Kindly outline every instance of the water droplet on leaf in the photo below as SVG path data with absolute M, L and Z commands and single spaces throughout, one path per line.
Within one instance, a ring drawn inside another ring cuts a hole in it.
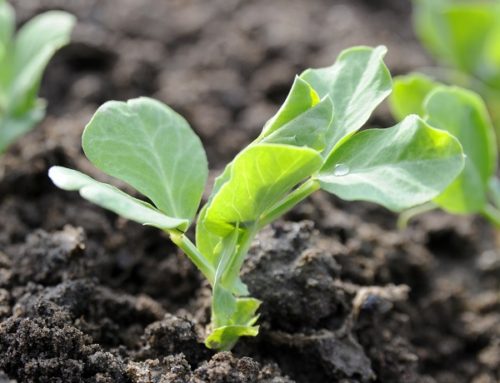
M 333 173 L 333 175 L 338 177 L 348 175 L 350 170 L 348 166 L 345 164 L 340 163 L 340 164 L 335 165 Z

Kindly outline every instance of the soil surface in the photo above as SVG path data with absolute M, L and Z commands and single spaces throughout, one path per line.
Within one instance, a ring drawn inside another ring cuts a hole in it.
M 20 23 L 47 9 L 63 9 L 76 14 L 79 20 L 70 45 L 59 52 L 48 68 L 41 92 L 50 104 L 46 120 L 0 158 L 0 382 L 73 382 L 184 383 L 221 382 L 312 383 L 316 382 L 445 383 L 494 383 L 500 381 L 500 261 L 497 233 L 478 217 L 453 217 L 437 212 L 422 216 L 403 232 L 395 229 L 395 216 L 371 204 L 346 203 L 320 192 L 260 234 L 244 267 L 243 277 L 253 295 L 262 301 L 259 337 L 242 339 L 231 353 L 207 351 L 202 342 L 209 315 L 209 289 L 196 270 L 161 232 L 126 221 L 50 184 L 46 169 L 55 164 L 74 167 L 108 181 L 85 160 L 80 147 L 80 133 L 99 104 L 110 99 L 126 99 L 142 95 L 152 96 L 167 102 L 186 117 L 204 141 L 214 176 L 240 148 L 253 139 L 286 96 L 294 75 L 306 68 L 330 65 L 340 50 L 352 45 L 388 45 L 387 62 L 393 74 L 404 73 L 431 63 L 412 36 L 409 0 L 253 0 L 168 0 L 13 0 Z M 380 107 L 369 124 L 388 127 L 393 122 L 384 107 Z

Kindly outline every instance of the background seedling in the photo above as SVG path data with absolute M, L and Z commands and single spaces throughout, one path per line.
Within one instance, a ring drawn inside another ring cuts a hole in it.
M 485 104 L 479 95 L 466 89 L 440 84 L 421 74 L 413 74 L 406 76 L 397 77 L 394 82 L 394 91 L 390 99 L 391 108 L 395 117 L 401 119 L 410 112 L 418 114 L 433 126 L 448 131 L 458 138 L 462 144 L 466 157 L 464 170 L 445 190 L 430 203 L 408 211 L 402 215 L 401 224 L 405 223 L 411 216 L 422 211 L 439 207 L 451 213 L 462 214 L 480 213 L 498 226 L 500 225 L 500 207 L 498 199 L 498 186 L 499 182 L 495 175 L 497 163 L 497 150 L 494 129 L 489 117 Z
M 56 51 L 69 42 L 70 34 L 76 19 L 70 14 L 59 11 L 50 11 L 35 17 L 29 21 L 14 36 L 15 22 L 15 16 L 12 7 L 4 0 L 0 0 L 0 155 L 12 143 L 35 126 L 45 115 L 45 102 L 37 97 L 44 69 Z
M 414 22 L 415 30 L 422 43 L 433 56 L 444 66 L 440 69 L 430 69 L 429 73 L 447 83 L 462 86 L 473 90 L 481 95 L 485 99 L 497 130 L 500 129 L 500 1 L 496 0 L 475 1 L 469 0 L 414 0 Z
M 152 204 L 136 199 L 109 185 L 97 181 L 77 171 L 60 167 L 51 168 L 49 174 L 56 185 L 67 190 L 78 190 L 83 197 L 129 219 L 164 230 L 175 244 L 181 248 L 209 281 L 213 289 L 212 322 L 205 342 L 208 347 L 223 350 L 231 348 L 241 336 L 255 336 L 258 332 L 256 313 L 261 301 L 251 297 L 239 274 L 250 245 L 259 230 L 282 215 L 315 191 L 321 188 L 348 200 L 363 200 L 376 202 L 394 211 L 399 211 L 426 202 L 440 194 L 463 169 L 463 155 L 460 143 L 449 133 L 432 127 L 415 114 L 406 118 L 399 124 L 389 129 L 373 129 L 357 132 L 366 122 L 377 105 L 390 94 L 392 86 L 391 77 L 383 61 L 385 48 L 356 47 L 343 52 L 332 67 L 307 70 L 295 79 L 288 96 L 279 110 L 265 125 L 259 137 L 239 153 L 216 180 L 208 200 L 199 213 L 196 228 L 196 246 L 185 233 L 196 215 L 208 174 L 207 162 L 201 142 L 182 117 L 166 105 L 148 98 L 141 98 L 123 102 L 111 101 L 100 107 L 84 131 L 82 143 L 86 155 L 93 164 L 106 173 L 126 182 L 148 198 Z

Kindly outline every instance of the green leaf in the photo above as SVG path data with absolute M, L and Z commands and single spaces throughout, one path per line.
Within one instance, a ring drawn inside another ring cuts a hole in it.
M 276 130 L 262 138 L 261 143 L 282 144 L 303 147 L 308 147 L 321 152 L 325 146 L 325 137 L 332 120 L 333 105 L 329 96 L 327 96 L 317 104 L 280 127 Z
M 211 264 L 215 266 L 217 264 L 220 251 L 218 252 L 216 251 L 220 242 L 222 241 L 222 237 L 213 233 L 207 228 L 206 223 L 206 213 L 208 206 L 206 203 L 200 211 L 196 225 L 196 245 L 199 250 L 205 258 L 209 259 Z
M 416 31 L 423 43 L 432 54 L 445 63 L 453 65 L 457 69 L 470 73 L 488 83 L 499 80 L 500 71 L 498 65 L 500 52 L 498 46 L 500 35 L 499 25 L 500 11 L 500 5 L 498 1 L 482 2 L 459 2 L 447 0 L 421 0 L 415 2 L 415 13 L 414 22 Z
M 10 4 L 2 0 L 0 0 L 0 63 L 10 43 L 12 36 L 14 32 L 15 22 L 15 17 L 13 8 Z
M 488 37 L 493 30 L 500 14 L 498 11 L 498 3 L 483 3 L 481 4 L 458 4 L 445 10 L 443 14 L 444 20 L 449 30 L 451 49 L 453 53 L 452 59 L 454 63 L 458 68 L 469 72 L 478 74 L 480 78 L 485 78 L 489 69 L 484 67 L 484 52 Z M 468 28 L 464 28 L 464 24 L 465 22 Z
M 223 250 L 227 247 L 223 244 L 223 240 L 227 240 L 227 236 L 223 237 L 214 233 L 207 228 L 206 223 L 206 212 L 208 207 L 208 203 L 201 209 L 196 226 L 196 246 L 205 259 L 207 259 L 212 266 L 217 270 Z M 232 282 L 230 286 L 226 286 L 232 294 L 239 296 L 247 296 L 249 293 L 247 286 L 242 281 L 237 274 L 236 280 L 230 282 Z M 239 275 L 239 269 L 235 271 Z M 228 264 L 231 268 L 231 263 Z
M 451 56 L 448 33 L 446 26 L 443 21 L 443 10 L 450 5 L 453 0 L 414 0 L 413 15 L 414 28 L 420 40 L 423 44 L 434 56 L 442 58 Z
M 205 223 L 210 231 L 222 237 L 231 232 L 238 223 L 243 227 L 255 224 L 265 210 L 271 207 L 276 203 L 296 185 L 319 169 L 322 163 L 322 159 L 317 152 L 311 149 L 284 145 L 270 144 L 259 144 L 248 148 L 239 154 L 235 159 L 231 167 L 231 174 L 229 180 L 223 184 L 208 206 L 205 218 Z
M 45 116 L 45 104 L 37 98 L 38 91 L 43 72 L 48 62 L 55 52 L 69 41 L 70 32 L 75 22 L 74 16 L 63 12 L 48 12 L 32 19 L 20 30 L 14 41 L 12 41 L 14 30 L 14 13 L 12 7 L 4 1 L 0 1 L 0 154 L 18 138 L 27 132 Z
M 437 196 L 460 172 L 463 166 L 463 156 L 460 143 L 447 132 L 433 128 L 413 114 L 394 127 L 386 129 L 371 129 L 360 132 L 342 143 L 329 157 L 318 178 L 322 188 L 347 200 L 364 200 L 378 203 L 394 211 L 400 211 L 425 202 Z
M 253 298 L 236 298 L 235 303 L 234 310 L 226 324 L 216 327 L 205 340 L 206 346 L 213 349 L 222 350 L 230 350 L 241 336 L 258 336 L 259 326 L 255 326 L 258 316 L 256 312 L 262 302 Z
M 277 112 L 265 125 L 259 139 L 267 136 L 291 121 L 317 104 L 321 100 L 316 92 L 307 82 L 296 76 L 291 89 L 285 101 Z
M 233 314 L 236 310 L 236 298 L 232 295 L 230 291 L 224 288 L 221 283 L 225 273 L 228 271 L 228 267 L 235 252 L 237 243 L 239 229 L 235 228 L 232 233 L 231 233 L 222 240 L 222 248 L 221 255 L 217 262 L 213 288 L 212 311 L 212 321 L 216 327 L 227 324 Z
M 146 202 L 134 198 L 112 186 L 98 181 L 80 172 L 62 167 L 57 166 L 49 168 L 49 176 L 56 186 L 65 190 L 75 191 L 79 191 L 82 197 L 96 204 L 128 219 L 147 225 L 153 226 L 163 230 L 179 229 L 183 231 L 188 227 L 189 221 L 167 216 Z
M 239 245 L 238 241 L 240 229 L 237 227 L 222 240 L 222 251 L 218 261 L 213 288 L 212 309 L 212 318 L 211 322 L 215 329 L 207 338 L 205 342 L 208 347 L 223 350 L 229 350 L 237 341 L 242 336 L 256 336 L 258 332 L 258 327 L 253 326 L 258 318 L 255 314 L 261 302 L 253 298 L 236 298 L 229 289 L 224 286 L 223 281 L 227 275 L 235 272 L 239 274 L 240 265 L 234 265 L 236 250 Z
M 33 126 L 40 122 L 45 115 L 45 103 L 39 102 L 35 107 L 23 115 L 19 117 L 6 116 L 0 117 L 0 155 L 4 152 L 8 146 L 14 142 L 23 135 L 31 130 Z
M 305 146 L 320 151 L 324 146 L 324 140 L 325 134 L 331 123 L 333 106 L 328 96 L 320 101 L 316 93 L 309 84 L 297 76 L 285 102 L 274 117 L 267 122 L 261 134 L 252 145 L 253 146 L 263 143 L 284 144 L 295 146 Z M 196 229 L 196 242 L 199 249 L 215 266 L 219 255 L 216 250 L 223 238 L 209 231 L 205 222 L 207 207 L 222 186 L 230 179 L 233 162 L 226 166 L 224 171 L 216 180 L 209 200 L 200 213 Z M 245 289 L 239 292 L 245 293 Z
M 393 91 L 389 99 L 392 114 L 399 122 L 407 116 L 411 114 L 416 114 L 423 118 L 425 117 L 424 105 L 424 101 L 428 94 L 439 85 L 427 76 L 417 73 L 408 75 L 395 77 L 394 80 Z
M 10 89 L 9 93 L 12 104 L 11 108 L 16 115 L 24 113 L 35 104 L 41 79 L 46 66 L 56 51 L 69 42 L 70 34 L 76 21 L 74 16 L 65 12 L 59 11 L 50 11 L 35 17 L 26 23 L 19 31 L 16 37 L 13 48 L 13 56 L 11 73 L 13 81 L 10 84 Z
M 231 325 L 230 325 L 217 328 L 209 334 L 209 335 L 205 340 L 205 346 L 211 349 L 215 349 L 221 351 L 227 351 L 231 349 L 242 336 L 257 336 L 259 331 L 259 326 Z
M 358 130 L 366 123 L 372 112 L 391 92 L 391 76 L 383 61 L 386 50 L 382 45 L 374 49 L 367 47 L 357 47 L 348 49 L 342 52 L 334 65 L 326 68 L 306 70 L 300 77 L 311 85 L 322 98 L 329 95 L 333 103 L 333 122 L 326 135 L 326 146 L 324 152 L 326 158 L 340 140 Z
M 466 155 L 465 166 L 462 174 L 434 201 L 446 210 L 456 213 L 468 213 L 479 212 L 484 206 L 486 202 L 488 183 L 496 168 L 497 152 L 494 132 L 484 103 L 478 95 L 470 91 L 454 87 L 440 87 L 431 93 L 425 103 L 425 109 L 428 116 L 428 121 L 431 125 L 449 132 L 458 138 Z
M 192 219 L 198 207 L 208 174 L 207 159 L 201 143 L 184 118 L 167 106 L 157 101 L 147 98 L 139 98 L 123 102 L 109 101 L 99 108 L 83 133 L 83 147 L 86 155 L 95 166 L 110 175 L 125 181 L 150 199 L 163 213 L 177 218 Z

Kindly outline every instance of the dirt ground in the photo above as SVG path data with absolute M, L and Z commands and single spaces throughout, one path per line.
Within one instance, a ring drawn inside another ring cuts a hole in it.
M 425 214 L 404 231 L 395 230 L 395 215 L 370 204 L 344 202 L 322 193 L 315 194 L 286 217 L 260 233 L 242 273 L 252 295 L 262 300 L 259 337 L 242 339 L 231 353 L 214 353 L 201 344 L 209 318 L 209 288 L 186 258 L 159 231 L 126 221 L 81 199 L 77 194 L 57 190 L 47 178 L 47 169 L 55 164 L 77 168 L 108 181 L 83 158 L 79 138 L 92 113 L 103 101 L 147 95 L 168 103 L 188 119 L 205 144 L 214 176 L 230 158 L 255 136 L 284 99 L 295 74 L 308 67 L 329 66 L 341 50 L 352 45 L 388 45 L 387 63 L 394 75 L 432 64 L 412 35 L 409 1 L 403 0 L 167 0 L 13 0 L 20 23 L 47 9 L 63 9 L 76 14 L 79 20 L 71 44 L 56 55 L 45 76 L 41 94 L 50 102 L 46 120 L 0 158 L 0 382 L 198 383 L 211 382 L 313 383 L 317 382 L 444 383 L 494 383 L 500 381 L 500 261 L 497 233 L 478 217 L 452 217 L 440 212 Z M 393 123 L 385 107 L 379 108 L 369 124 L 387 127 Z

